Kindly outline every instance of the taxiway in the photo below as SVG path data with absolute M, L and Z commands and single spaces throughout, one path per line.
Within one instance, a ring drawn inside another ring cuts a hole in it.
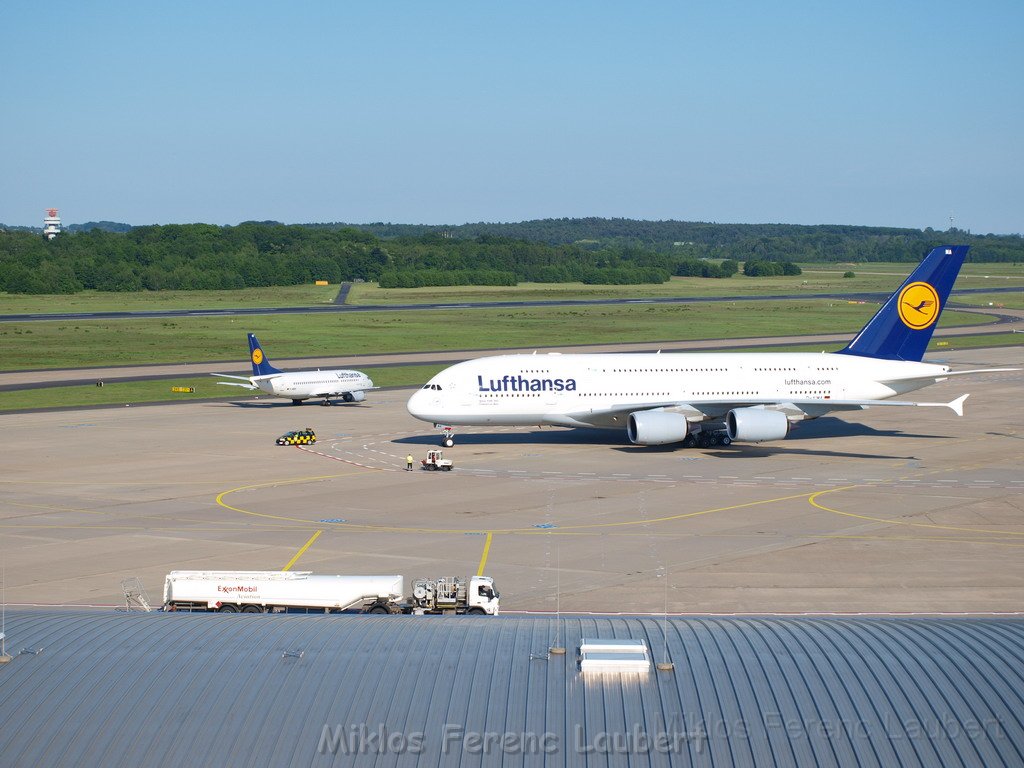
M 453 473 L 404 472 L 406 454 L 421 458 L 438 437 L 404 411 L 408 391 L 379 392 L 362 404 L 327 409 L 265 400 L 0 415 L 6 444 L 0 464 L 0 561 L 4 562 L 8 604 L 117 604 L 120 579 L 138 576 L 158 604 L 164 575 L 171 569 L 296 569 L 327 573 L 400 573 L 406 576 L 468 575 L 482 569 L 499 581 L 505 610 L 636 612 L 886 612 L 907 613 L 1014 612 L 1024 610 L 1024 412 L 1020 409 L 1021 371 L 948 382 L 917 393 L 924 400 L 943 400 L 971 392 L 962 420 L 943 409 L 874 409 L 802 425 L 784 442 L 702 449 L 632 447 L 621 433 L 560 429 L 471 429 L 457 433 Z M 1024 347 L 948 353 L 958 367 L 1021 365 Z M 314 426 L 321 440 L 310 449 L 276 447 L 276 435 L 303 426 Z

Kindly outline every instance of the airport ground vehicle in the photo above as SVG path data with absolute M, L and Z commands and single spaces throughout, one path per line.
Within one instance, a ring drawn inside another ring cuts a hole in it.
M 490 576 L 471 576 L 468 580 L 457 577 L 433 579 L 418 578 L 411 582 L 411 597 L 403 597 L 404 578 L 400 575 L 367 576 L 363 575 L 315 575 L 311 572 L 267 571 L 171 571 L 164 580 L 164 609 L 168 611 L 188 610 L 249 613 L 284 612 L 290 609 L 321 610 L 326 613 L 349 610 L 375 614 L 498 614 L 499 595 Z
M 307 427 L 306 429 L 290 431 L 275 440 L 277 445 L 299 445 L 312 444 L 316 443 L 316 435 L 312 428 Z
M 421 460 L 421 464 L 424 469 L 432 471 L 442 470 L 443 471 L 450 471 L 454 465 L 453 461 L 443 458 L 443 451 L 433 449 L 428 451 L 427 457 Z

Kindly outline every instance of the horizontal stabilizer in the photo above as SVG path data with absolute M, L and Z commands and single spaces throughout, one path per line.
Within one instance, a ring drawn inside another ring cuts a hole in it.
M 249 390 L 258 390 L 258 387 L 248 383 L 234 382 L 217 382 L 218 385 L 233 386 L 240 387 Z
M 938 402 L 925 402 L 903 401 L 884 400 L 874 401 L 860 401 L 859 404 L 866 408 L 881 406 L 905 406 L 928 407 L 946 407 L 951 409 L 959 416 L 963 416 L 963 404 L 970 394 L 965 394 L 948 403 Z M 840 404 L 846 403 L 853 404 L 858 401 L 833 401 Z

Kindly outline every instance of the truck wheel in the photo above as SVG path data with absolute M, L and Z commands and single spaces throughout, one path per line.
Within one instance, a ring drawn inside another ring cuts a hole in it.
M 480 607 L 475 606 L 470 608 L 466 611 L 467 615 L 485 615 L 485 610 Z
M 380 615 L 387 614 L 388 610 L 383 606 L 379 605 L 375 605 L 367 611 L 370 614 Z
M 224 604 L 219 607 L 218 612 L 225 613 L 237 613 L 237 606 L 230 604 Z
M 242 613 L 262 613 L 263 609 L 259 606 L 253 605 L 247 605 L 242 608 Z
M 451 470 L 451 466 L 445 466 L 441 468 L 444 471 L 449 471 Z

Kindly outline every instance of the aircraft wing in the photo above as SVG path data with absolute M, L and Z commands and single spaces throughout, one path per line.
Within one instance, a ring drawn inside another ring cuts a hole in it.
M 686 402 L 645 403 L 623 404 L 604 409 L 594 409 L 573 413 L 566 416 L 554 415 L 545 418 L 545 423 L 578 426 L 616 427 L 623 425 L 629 414 L 640 411 L 659 410 L 684 414 L 692 422 L 723 419 L 730 410 L 737 408 L 759 408 L 782 411 L 792 420 L 818 417 L 832 411 L 867 409 L 874 406 L 903 407 L 948 407 L 959 416 L 963 416 L 963 404 L 969 395 L 965 394 L 949 402 L 927 402 L 884 400 L 792 399 L 788 400 L 771 400 L 754 398 L 743 400 L 730 400 L 697 398 Z
M 935 383 L 943 381 L 950 377 L 988 373 L 1005 372 L 1013 372 L 1023 370 L 1020 368 L 991 368 L 989 369 L 980 369 L 949 372 L 935 375 L 930 375 L 908 378 L 906 377 L 896 378 L 889 380 L 881 380 L 880 383 L 885 384 L 896 384 L 904 382 L 922 382 Z
M 248 383 L 234 382 L 217 382 L 218 385 L 234 386 L 243 388 L 249 390 L 258 390 L 258 387 Z
M 232 379 L 238 382 L 217 382 L 217 384 L 241 387 L 250 390 L 257 390 L 258 388 L 253 382 L 251 377 L 214 373 L 210 375 L 218 377 Z

